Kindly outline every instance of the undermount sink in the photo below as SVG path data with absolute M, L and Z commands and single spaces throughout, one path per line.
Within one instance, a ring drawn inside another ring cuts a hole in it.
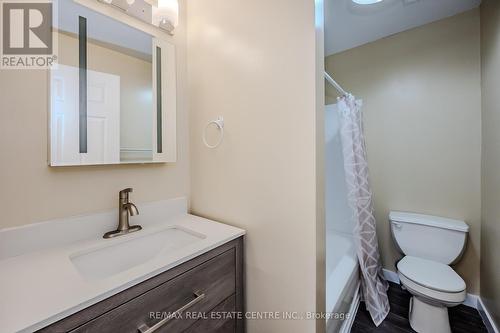
M 173 251 L 201 240 L 206 236 L 175 227 L 168 229 L 155 233 L 137 237 L 131 239 L 120 243 L 95 249 L 80 252 L 70 255 L 70 259 L 72 263 L 78 271 L 84 278 L 92 280 L 106 278 L 140 265 L 152 259 L 159 253 L 164 250 Z

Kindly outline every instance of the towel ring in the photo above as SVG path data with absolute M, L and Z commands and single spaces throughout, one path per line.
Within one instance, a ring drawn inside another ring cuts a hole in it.
M 216 148 L 222 143 L 224 136 L 224 120 L 222 116 L 220 116 L 215 120 L 211 120 L 213 121 L 208 122 L 203 131 L 203 141 L 205 145 L 206 146 L 211 149 L 215 149 Z M 211 145 L 207 142 L 206 137 L 208 127 L 213 124 L 220 130 L 220 135 L 218 141 L 213 145 Z

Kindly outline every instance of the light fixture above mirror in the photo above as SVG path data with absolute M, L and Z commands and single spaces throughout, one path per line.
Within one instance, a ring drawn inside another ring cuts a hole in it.
M 96 0 L 102 3 L 109 5 L 124 12 L 129 15 L 143 21 L 158 27 L 171 35 L 178 24 L 179 8 L 178 0 L 156 0 L 158 1 L 150 0 Z
M 179 6 L 177 0 L 158 0 L 158 6 L 153 8 L 152 13 L 153 11 L 153 24 L 158 26 L 168 31 L 173 31 L 178 24 Z

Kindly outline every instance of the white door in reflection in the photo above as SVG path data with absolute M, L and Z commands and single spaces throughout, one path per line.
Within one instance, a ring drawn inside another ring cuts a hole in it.
M 87 153 L 79 153 L 79 113 L 78 74 L 79 68 L 65 65 L 58 65 L 58 68 L 51 71 L 52 90 L 51 94 L 52 110 L 51 125 L 52 129 L 51 142 L 52 161 L 57 165 L 100 164 L 120 163 L 120 76 L 88 70 L 87 77 Z
M 106 73 L 88 70 L 87 98 L 88 154 L 82 154 L 82 164 L 107 164 L 120 162 L 120 78 L 119 76 Z

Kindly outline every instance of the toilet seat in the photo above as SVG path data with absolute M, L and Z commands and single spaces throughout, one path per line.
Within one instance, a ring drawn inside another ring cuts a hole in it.
M 398 274 L 403 285 L 417 295 L 431 301 L 435 301 L 444 303 L 449 306 L 460 304 L 465 300 L 466 294 L 466 285 L 462 278 L 449 266 L 441 263 L 425 259 L 410 256 L 406 256 L 397 264 Z

